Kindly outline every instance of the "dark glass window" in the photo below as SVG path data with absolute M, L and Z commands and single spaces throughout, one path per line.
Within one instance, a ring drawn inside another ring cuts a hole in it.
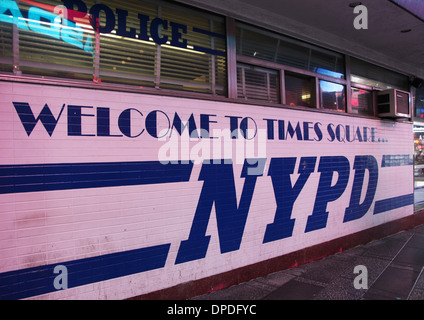
M 282 42 L 280 41 L 276 58 L 276 62 L 285 65 L 305 70 L 308 70 L 308 63 L 309 59 L 310 49 L 306 47 L 303 47 L 295 43 L 287 42 Z
M 309 77 L 286 72 L 285 75 L 285 86 L 286 104 L 293 106 L 316 107 L 315 94 L 315 83 L 314 78 Z
M 405 91 L 409 91 L 409 77 L 401 74 L 381 67 L 358 59 L 351 57 L 351 81 L 354 83 L 358 83 L 382 89 L 388 89 L 395 88 L 400 89 Z
M 345 86 L 339 84 L 321 80 L 320 83 L 321 107 L 327 109 L 344 112 L 346 103 L 345 100 Z
M 237 53 L 241 55 L 278 63 L 289 66 L 322 74 L 341 79 L 345 78 L 344 56 L 341 54 L 280 35 L 254 28 L 240 23 L 237 26 L 236 34 L 237 40 Z
M 344 79 L 345 69 L 345 64 L 343 55 L 331 52 L 332 53 L 319 50 L 311 50 L 311 56 L 309 64 L 309 71 L 311 71 L 322 74 L 337 78 Z
M 276 57 L 276 52 L 278 48 L 278 39 L 253 31 L 249 29 L 237 28 L 237 53 L 245 56 L 254 57 L 263 60 L 270 61 L 274 61 Z
M 354 113 L 364 115 L 372 115 L 373 113 L 373 96 L 371 91 L 357 88 L 352 88 L 351 104 L 352 108 L 352 113 Z
M 414 115 L 415 119 L 413 120 L 417 120 L 424 121 L 424 85 L 421 86 L 415 89 L 414 100 Z

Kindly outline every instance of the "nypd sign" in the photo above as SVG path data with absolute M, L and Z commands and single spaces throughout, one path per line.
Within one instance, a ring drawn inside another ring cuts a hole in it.
M 54 297 L 127 298 L 210 276 L 283 255 L 413 214 L 413 187 L 412 128 L 410 124 L 307 111 L 127 93 L 33 85 L 5 83 L 2 87 L 1 113 L 0 200 L 2 219 L 7 227 L 3 232 L 8 244 L 0 248 L 3 258 L 0 267 L 0 298 Z M 65 265 L 68 277 L 66 290 L 56 291 L 54 267 Z

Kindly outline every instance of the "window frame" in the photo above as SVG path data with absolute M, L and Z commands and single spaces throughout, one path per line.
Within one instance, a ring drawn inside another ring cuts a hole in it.
M 306 107 L 310 109 L 314 109 L 317 103 L 317 101 L 320 98 L 316 96 L 316 77 L 309 76 L 297 73 L 294 73 L 289 71 L 285 71 L 284 74 L 284 87 L 283 87 L 285 91 L 284 94 L 284 100 L 283 104 L 288 104 L 289 106 L 289 102 L 287 101 L 287 97 L 286 78 L 289 77 L 300 79 L 304 79 L 310 81 L 311 89 L 311 106 L 306 106 L 298 105 L 301 107 Z
M 238 88 L 237 86 L 238 99 L 242 99 L 248 101 L 263 101 L 273 103 L 272 98 L 271 75 L 273 74 L 277 74 L 276 79 L 277 77 L 277 85 L 275 88 L 277 92 L 278 98 L 277 97 L 278 102 L 276 103 L 281 103 L 281 87 L 280 83 L 281 79 L 279 71 L 271 68 L 265 68 L 261 66 L 254 65 L 241 63 L 239 62 L 237 65 L 237 70 L 240 69 L 241 71 L 241 84 L 242 92 L 238 91 L 240 84 L 237 80 Z M 264 100 L 252 98 L 248 98 L 246 88 L 247 88 L 246 79 L 246 70 L 247 70 L 259 73 L 266 77 L 266 84 L 267 100 Z
M 306 76 L 314 79 L 315 85 L 316 109 L 328 111 L 332 110 L 322 108 L 321 103 L 319 98 L 321 93 L 319 85 L 319 81 L 322 80 L 342 85 L 348 88 L 348 80 L 344 79 L 336 78 L 322 74 L 316 73 L 309 71 L 268 61 L 258 59 L 253 57 L 249 57 L 237 54 L 236 59 L 237 62 L 262 67 L 279 71 L 280 75 L 280 90 L 281 104 L 286 106 L 286 102 L 285 81 L 285 72 L 289 72 L 293 74 L 297 74 L 302 76 Z M 307 108 L 308 110 L 312 110 L 315 108 L 303 107 L 299 106 L 299 108 Z M 345 114 L 347 109 L 347 103 L 345 103 Z M 347 97 L 345 101 L 348 101 Z M 340 113 L 339 111 L 336 113 Z

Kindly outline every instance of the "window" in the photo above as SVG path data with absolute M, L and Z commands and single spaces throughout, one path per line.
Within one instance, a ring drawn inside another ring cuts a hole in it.
M 305 70 L 309 70 L 308 65 L 310 51 L 309 48 L 303 47 L 295 43 L 289 42 L 281 42 L 278 47 L 278 51 L 276 57 L 276 62 L 285 65 Z
M 32 4 L 21 1 L 19 3 L 19 11 L 15 12 L 16 15 L 22 14 L 23 19 L 19 19 L 16 38 L 19 44 L 19 68 L 23 73 L 47 76 L 56 76 L 75 79 L 79 79 L 92 80 L 94 52 L 93 54 L 94 33 L 93 29 L 81 28 L 80 24 L 70 20 L 72 14 L 60 14 L 53 12 L 55 7 L 62 4 L 55 1 L 43 1 L 44 7 L 41 3 Z
M 415 210 L 420 210 L 424 208 L 424 152 L 424 126 L 414 122 L 413 132 L 414 130 L 414 198 Z
M 238 97 L 248 100 L 253 100 L 273 102 L 278 103 L 280 102 L 279 77 L 279 72 L 274 70 L 257 67 L 244 64 L 238 64 L 237 68 L 238 88 Z
M 326 81 L 320 80 L 320 86 L 321 104 L 321 108 L 345 112 L 345 88 L 343 85 Z
M 315 82 L 313 78 L 292 73 L 286 72 L 285 75 L 285 86 L 286 104 L 293 106 L 316 107 L 315 92 Z
M 160 87 L 174 89 L 179 89 L 224 95 L 226 94 L 226 49 L 225 24 L 223 19 L 212 19 L 195 12 L 189 12 L 186 8 L 178 10 L 165 7 L 162 9 L 163 19 L 182 25 L 187 24 L 187 34 L 183 35 L 187 42 L 196 45 L 187 45 L 187 49 L 168 45 L 168 43 L 161 48 Z M 174 30 L 167 30 L 168 38 L 172 39 Z M 179 32 L 184 29 L 181 27 Z
M 356 88 L 352 88 L 351 91 L 352 92 L 351 99 L 352 113 L 364 115 L 372 115 L 373 113 L 373 96 L 372 91 Z
M 414 121 L 420 121 L 420 122 L 424 121 L 424 86 L 422 85 L 415 88 L 413 89 L 414 95 L 414 100 L 413 98 L 414 104 Z
M 237 34 L 237 53 L 246 56 L 251 56 L 260 59 L 268 61 L 274 61 L 276 57 L 276 52 L 278 48 L 278 41 L 276 38 L 272 37 L 253 31 L 248 28 L 237 28 L 236 32 Z
M 25 74 L 29 74 L 89 80 L 131 85 L 139 87 L 151 87 L 189 91 L 218 95 L 226 95 L 226 47 L 225 22 L 223 17 L 188 8 L 171 2 L 130 0 L 126 1 L 105 0 L 100 2 L 95 0 L 63 1 L 57 0 L 43 0 L 39 2 L 31 1 L 7 2 L 12 8 L 10 12 L 17 19 L 8 16 L 0 18 L 0 70 L 11 71 L 12 56 L 18 56 L 18 67 Z M 18 45 L 13 53 L 13 40 Z M 63 4 L 73 7 L 65 8 Z
M 384 90 L 394 88 L 400 89 L 405 91 L 409 91 L 409 77 L 364 61 L 351 57 L 351 79 L 352 83 L 357 83 Z
M 156 57 L 158 50 L 157 44 L 149 38 L 148 32 L 141 32 L 140 24 L 145 24 L 146 31 L 150 28 L 148 23 L 154 17 L 158 17 L 158 7 L 152 4 L 143 2 L 135 3 L 132 1 L 126 1 L 109 7 L 121 9 L 120 17 L 125 17 L 126 25 L 125 32 L 113 30 L 109 33 L 100 33 L 100 42 L 99 75 L 101 81 L 105 82 L 131 84 L 143 87 L 154 87 L 156 78 Z M 100 14 L 100 28 L 106 25 L 108 17 L 104 14 Z M 139 14 L 143 15 L 140 20 Z M 140 30 L 139 34 L 136 30 Z
M 320 50 L 316 49 L 317 50 L 311 50 L 311 57 L 309 63 L 309 70 L 317 73 L 341 79 L 345 78 L 344 73 L 345 75 L 345 64 L 343 55 L 331 52 L 328 52 L 324 50 Z
M 286 37 L 269 32 L 256 29 L 247 25 L 239 23 L 236 30 L 237 42 L 237 53 L 241 55 L 278 63 L 289 66 L 313 72 L 322 74 L 341 79 L 345 79 L 345 67 L 344 56 L 341 54 Z
M 274 33 L 266 31 L 241 23 L 236 23 L 236 46 L 238 93 L 239 98 L 267 101 L 289 105 L 323 109 L 346 112 L 346 87 L 348 83 L 345 74 L 345 59 L 344 55 Z M 280 75 L 284 76 L 280 81 Z

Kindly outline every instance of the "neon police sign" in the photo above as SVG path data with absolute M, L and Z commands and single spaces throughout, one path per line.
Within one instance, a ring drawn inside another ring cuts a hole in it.
M 127 18 L 130 13 L 126 10 L 118 8 L 114 11 L 108 6 L 104 4 L 95 4 L 89 9 L 82 0 L 62 0 L 63 5 L 53 6 L 27 0 L 21 1 L 33 5 L 25 12 L 20 9 L 15 1 L 9 0 L 1 0 L 0 5 L 0 21 L 17 25 L 19 29 L 36 32 L 59 40 L 93 54 L 93 34 L 115 35 L 119 37 L 138 40 L 140 43 L 147 42 L 163 45 L 221 56 L 225 56 L 225 52 L 200 46 L 194 43 L 190 44 L 185 35 L 190 32 L 224 39 L 225 35 L 194 27 L 190 29 L 187 25 L 157 17 L 152 17 L 140 13 L 136 14 L 139 21 L 139 28 L 127 27 Z M 170 30 L 170 35 L 163 34 L 163 30 Z M 104 24 L 100 24 L 100 15 L 105 20 Z

